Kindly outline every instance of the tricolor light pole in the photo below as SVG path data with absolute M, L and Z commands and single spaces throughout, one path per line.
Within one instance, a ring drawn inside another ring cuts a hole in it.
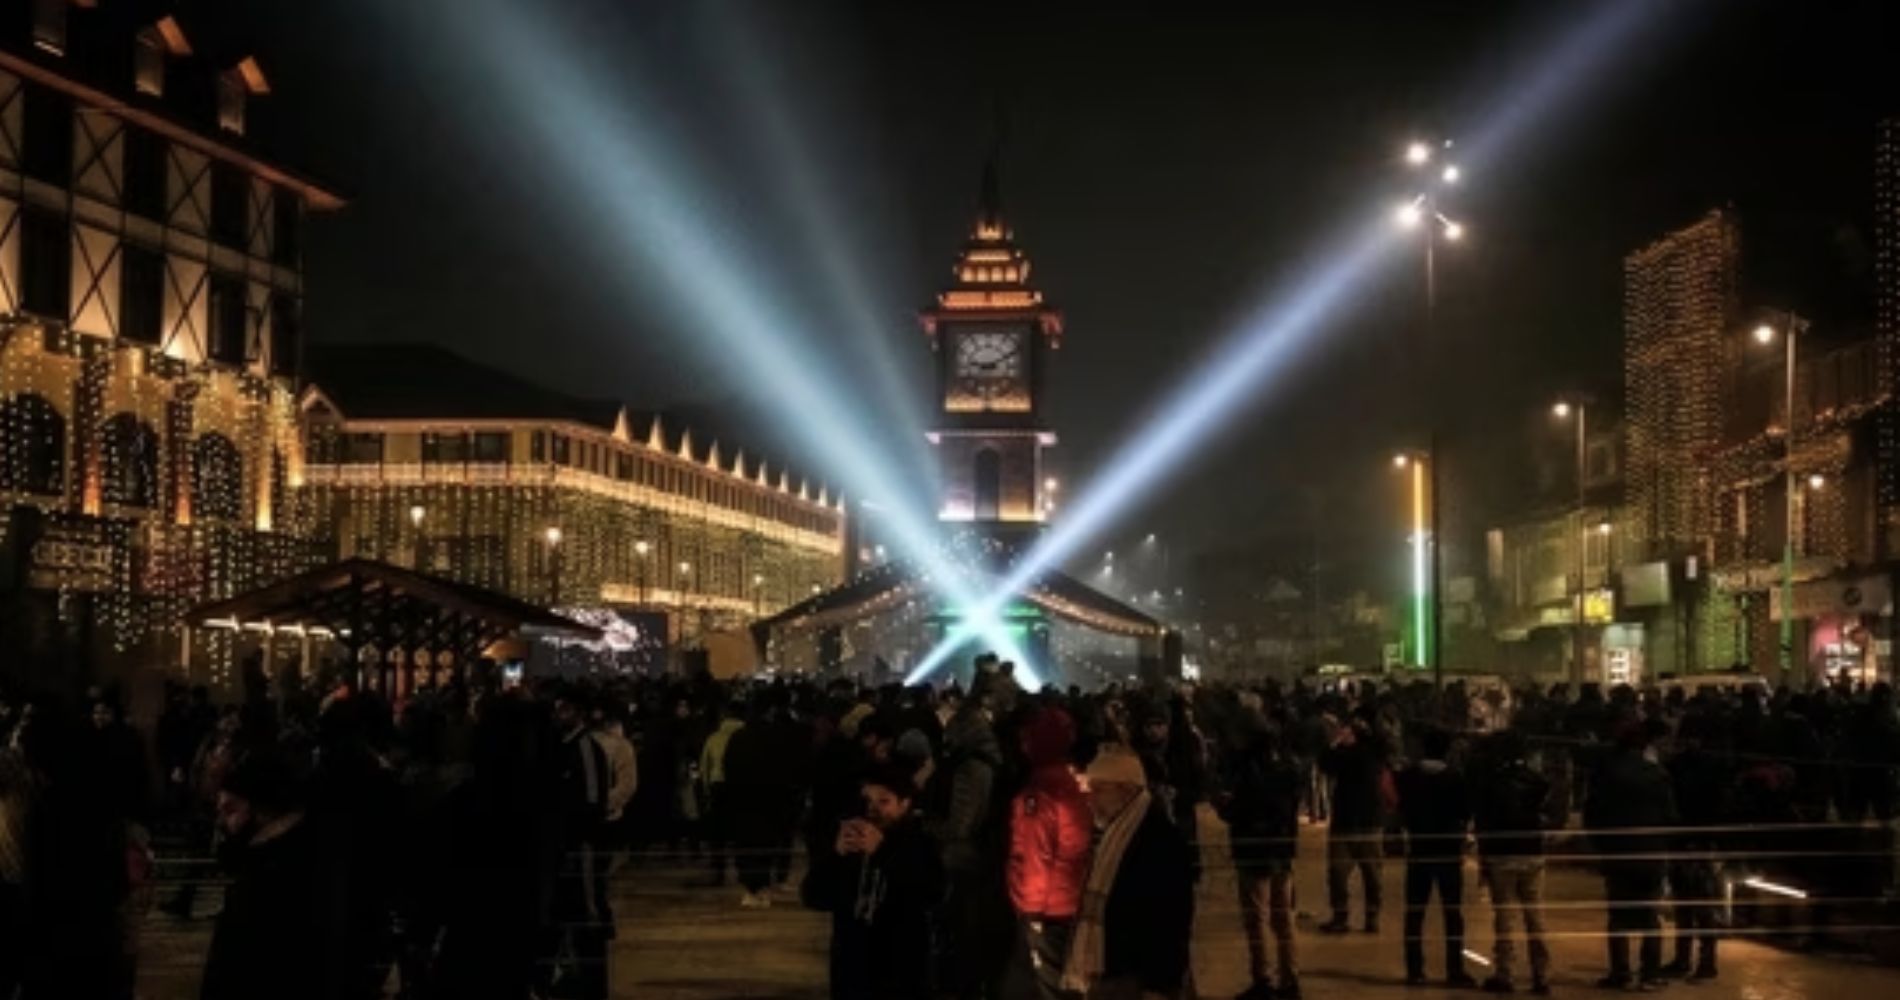
M 1757 326 L 1753 333 L 1758 344 L 1769 345 L 1780 335 L 1785 341 L 1784 458 L 1785 505 L 1784 541 L 1781 576 L 1781 612 L 1779 660 L 1783 683 L 1788 683 L 1793 667 L 1793 578 L 1798 495 L 1795 474 L 1795 395 L 1797 352 L 1797 341 L 1806 328 L 1806 322 L 1789 311 L 1785 331 L 1779 331 L 1767 322 Z
M 1429 549 L 1433 543 L 1430 533 L 1427 479 L 1429 458 L 1422 452 L 1401 452 L 1394 456 L 1394 467 L 1409 474 L 1410 486 L 1411 531 L 1409 536 L 1413 634 L 1413 650 L 1421 667 L 1434 662 L 1430 656 L 1431 647 L 1435 644 L 1430 611 L 1435 589 L 1428 575 Z
M 1452 144 L 1448 139 L 1437 148 L 1420 140 L 1408 144 L 1404 158 L 1408 168 L 1428 178 L 1420 191 L 1398 206 L 1394 220 L 1401 228 L 1422 230 L 1425 288 L 1424 328 L 1422 338 L 1425 368 L 1422 384 L 1438 392 L 1433 337 L 1436 300 L 1435 249 L 1438 241 L 1456 242 L 1464 237 L 1464 226 L 1441 212 L 1438 193 L 1461 182 L 1461 169 L 1444 158 Z M 1428 440 L 1425 465 L 1426 491 L 1429 495 L 1429 602 L 1430 608 L 1429 637 L 1420 643 L 1428 655 L 1435 686 L 1443 686 L 1443 670 L 1441 645 L 1442 609 L 1438 585 L 1441 573 L 1439 465 L 1440 461 L 1438 420 L 1435 413 L 1428 414 Z

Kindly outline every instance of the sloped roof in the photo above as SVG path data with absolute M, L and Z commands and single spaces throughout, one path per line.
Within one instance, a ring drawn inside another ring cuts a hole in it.
M 788 627 L 811 629 L 833 627 L 872 616 L 926 589 L 918 572 L 905 564 L 884 564 L 839 587 L 821 593 L 754 624 L 755 635 L 763 635 L 774 629 Z M 1052 615 L 1083 626 L 1115 634 L 1138 636 L 1158 634 L 1167 628 L 1162 622 L 1057 570 L 1049 570 L 1023 591 L 1022 598 Z
M 528 630 L 587 640 L 599 640 L 600 631 L 503 593 L 371 560 L 356 557 L 313 569 L 253 591 L 192 609 L 184 621 L 199 627 L 267 625 L 276 629 L 321 628 L 356 642 L 393 647 L 481 649 L 498 639 Z

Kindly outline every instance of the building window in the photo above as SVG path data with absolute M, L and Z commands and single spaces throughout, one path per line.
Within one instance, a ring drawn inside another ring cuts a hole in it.
M 123 129 L 124 161 L 123 197 L 125 207 L 130 213 L 154 220 L 165 218 L 166 144 L 158 135 L 138 127 L 128 125 Z
M 279 376 L 294 376 L 297 370 L 301 339 L 301 318 L 300 301 L 293 296 L 281 293 L 273 294 L 271 313 L 270 372 Z
M 162 327 L 162 302 L 164 271 L 164 258 L 161 252 L 127 242 L 122 248 L 120 330 L 121 337 L 149 345 L 159 343 Z
M 59 412 L 42 395 L 24 394 L 0 404 L 0 430 L 11 444 L 0 451 L 0 487 L 19 492 L 56 495 L 62 492 L 65 448 L 65 422 Z
M 103 498 L 106 502 L 123 506 L 150 508 L 156 505 L 159 461 L 159 439 L 154 429 L 131 413 L 120 413 L 108 420 L 103 430 L 104 443 L 102 473 Z
M 243 279 L 226 275 L 213 275 L 210 280 L 209 317 L 211 333 L 210 353 L 213 359 L 227 364 L 240 365 L 247 361 L 247 313 L 245 305 L 245 285 Z
M 543 431 L 534 431 L 531 437 L 530 446 L 530 457 L 532 462 L 541 462 L 546 460 L 547 452 L 547 433 Z
M 273 218 L 273 229 L 272 260 L 279 265 L 292 268 L 297 267 L 300 261 L 301 247 L 302 206 L 299 197 L 294 192 L 284 189 L 277 189 L 272 196 Z
M 244 82 L 234 70 L 219 75 L 217 85 L 217 110 L 219 127 L 230 132 L 241 134 L 245 133 L 247 89 Z
M 34 45 L 56 55 L 64 55 L 67 42 L 67 0 L 33 0 L 33 23 L 32 34 Z
M 155 97 L 162 96 L 164 91 L 166 51 L 163 40 L 155 27 L 148 27 L 137 34 L 134 45 L 134 85 L 138 92 Z
M 246 222 L 249 180 L 246 174 L 235 166 L 220 161 L 213 164 L 211 174 L 211 235 L 217 241 L 233 247 L 246 248 Z
M 22 160 L 22 166 L 28 176 L 62 187 L 69 185 L 73 149 L 73 107 L 68 95 L 30 82 L 25 89 Z
M 615 478 L 621 481 L 632 481 L 634 477 L 634 459 L 630 454 L 620 453 L 615 456 Z
M 62 322 L 67 321 L 71 280 L 71 238 L 66 219 L 61 215 L 35 208 L 27 208 L 22 211 L 21 230 L 21 305 L 24 310 Z
M 507 432 L 478 432 L 473 435 L 471 455 L 472 460 L 479 463 L 499 464 L 508 462 L 510 437 Z
M 550 459 L 555 465 L 566 466 L 571 463 L 571 441 L 566 435 L 556 433 L 551 436 L 551 448 Z
M 348 464 L 382 464 L 384 451 L 384 437 L 381 433 L 367 432 L 353 432 L 344 436 L 342 443 L 342 461 Z
M 975 506 L 974 515 L 977 520 L 996 520 L 1000 515 L 1001 485 L 1001 456 L 993 449 L 986 448 L 977 452 L 974 462 L 974 494 Z
M 220 434 L 212 433 L 201 437 L 193 444 L 191 493 L 193 517 L 234 522 L 241 518 L 243 510 L 242 455 L 230 439 Z
M 469 436 L 465 433 L 425 433 L 422 439 L 422 459 L 423 463 L 459 464 L 467 461 L 469 450 Z

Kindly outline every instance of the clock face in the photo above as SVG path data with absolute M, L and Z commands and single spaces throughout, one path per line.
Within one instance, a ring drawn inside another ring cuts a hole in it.
M 995 404 L 1027 403 L 1025 347 L 1027 339 L 1021 331 L 978 331 L 961 334 L 956 340 L 954 364 L 955 390 L 957 395 L 976 400 L 995 408 Z

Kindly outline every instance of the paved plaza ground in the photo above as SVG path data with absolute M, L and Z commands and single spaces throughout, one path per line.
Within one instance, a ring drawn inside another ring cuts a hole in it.
M 697 869 L 643 867 L 623 873 L 616 885 L 616 910 L 621 926 L 612 956 L 615 996 L 643 1000 L 810 1000 L 825 997 L 827 919 L 788 901 L 768 911 L 739 909 L 739 889 L 689 888 L 704 875 Z M 1323 936 L 1314 932 L 1315 918 L 1325 918 L 1323 829 L 1306 829 L 1296 879 L 1301 918 L 1298 950 L 1307 998 L 1377 995 L 1439 1000 L 1461 991 L 1403 986 L 1400 930 L 1402 861 L 1386 865 L 1387 908 L 1380 935 Z M 1849 955 L 1805 953 L 1743 939 L 1724 942 L 1720 979 L 1710 984 L 1674 984 L 1669 991 L 1704 1000 L 1847 1000 L 1900 995 L 1900 971 Z M 1194 971 L 1201 998 L 1229 998 L 1246 986 L 1246 951 L 1231 872 L 1219 827 L 1211 825 L 1195 930 Z M 1547 884 L 1554 963 L 1554 987 L 1558 996 L 1607 996 L 1593 986 L 1604 971 L 1600 893 L 1596 878 L 1579 869 L 1558 869 Z M 143 1000 L 184 1000 L 195 997 L 198 971 L 209 937 L 210 920 L 180 922 L 154 915 L 144 931 L 141 979 Z M 1491 917 L 1473 866 L 1467 865 L 1468 946 L 1489 955 Z M 1427 943 L 1429 970 L 1439 976 L 1439 948 Z M 1486 969 L 1473 961 L 1469 970 L 1481 979 Z M 202 905 L 216 906 L 215 892 Z

